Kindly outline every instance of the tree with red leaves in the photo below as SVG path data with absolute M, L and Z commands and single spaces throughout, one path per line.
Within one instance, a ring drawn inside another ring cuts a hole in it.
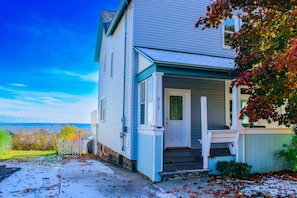
M 247 115 L 251 122 L 255 122 L 260 119 L 264 119 L 270 122 L 278 121 L 280 125 L 284 125 L 290 127 L 297 124 L 297 4 L 296 0 L 249 0 L 245 1 L 239 0 L 216 0 L 207 7 L 207 13 L 197 21 L 196 26 L 202 25 L 208 28 L 218 28 L 227 18 L 238 17 L 242 24 L 239 31 L 233 34 L 231 38 L 232 44 L 232 48 L 236 49 L 235 66 L 233 72 L 235 76 L 232 86 L 247 86 L 250 96 L 247 102 L 247 106 L 242 109 L 241 114 L 241 118 Z M 284 107 L 285 112 L 280 112 L 276 109 Z M 297 132 L 295 127 L 295 133 Z

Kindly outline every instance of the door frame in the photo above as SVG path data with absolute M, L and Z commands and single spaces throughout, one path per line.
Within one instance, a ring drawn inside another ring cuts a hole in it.
M 167 126 L 166 122 L 166 117 L 168 113 L 168 105 L 169 99 L 168 101 L 169 92 L 177 92 L 182 93 L 185 97 L 185 106 L 186 108 L 184 116 L 185 116 L 186 121 L 185 121 L 187 126 L 186 127 L 188 132 L 187 133 L 186 141 L 187 141 L 185 148 L 186 147 L 191 148 L 191 90 L 187 89 L 181 89 L 169 88 L 165 88 L 165 92 L 164 113 L 164 124 L 165 128 L 164 139 L 164 149 L 169 148 L 171 148 L 170 146 L 168 147 L 166 144 L 166 126 Z

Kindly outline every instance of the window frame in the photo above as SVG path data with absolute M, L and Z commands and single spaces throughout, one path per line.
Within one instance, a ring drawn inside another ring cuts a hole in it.
M 104 52 L 104 57 L 103 68 L 103 72 L 106 73 L 106 68 L 107 58 L 107 54 L 105 49 Z
M 146 125 L 146 110 L 147 112 L 146 107 L 147 109 L 146 100 L 147 102 L 146 95 L 146 80 L 145 80 L 139 83 L 139 117 L 138 115 L 139 119 L 139 120 L 138 124 L 141 125 Z
M 110 55 L 110 77 L 112 80 L 113 76 L 114 62 L 114 51 L 112 48 Z
M 232 89 L 230 85 L 231 83 L 231 81 L 225 81 L 225 114 L 225 125 L 231 127 L 232 116 L 231 115 L 231 108 L 230 103 L 232 103 Z M 248 101 L 249 95 L 250 94 L 244 94 L 242 90 L 246 89 L 248 87 L 243 86 L 242 88 L 241 86 L 241 108 L 243 108 L 242 104 L 244 101 Z M 245 121 L 243 120 L 242 119 L 242 124 L 243 126 L 247 125 L 247 123 L 243 123 Z
M 105 122 L 106 120 L 106 98 L 104 95 L 100 100 L 100 120 L 101 122 Z
M 138 125 L 143 126 L 147 126 L 154 123 L 154 117 L 153 113 L 154 113 L 153 107 L 154 103 L 154 87 L 153 89 L 154 84 L 153 77 L 150 77 L 144 80 L 139 83 L 139 107 L 138 105 L 139 110 L 139 114 L 138 119 L 139 117 Z
M 234 16 L 231 17 L 233 18 L 227 18 L 230 19 L 234 20 L 234 32 L 232 31 L 225 30 L 225 22 L 226 21 L 222 22 L 222 47 L 226 49 L 232 49 L 231 46 L 225 45 L 225 33 L 231 34 L 235 34 L 234 33 L 239 31 L 240 24 L 238 23 L 240 23 L 238 17 Z

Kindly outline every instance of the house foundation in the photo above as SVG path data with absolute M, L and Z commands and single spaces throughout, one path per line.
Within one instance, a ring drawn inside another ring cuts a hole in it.
M 129 171 L 135 172 L 137 171 L 136 166 L 136 160 L 131 160 L 118 153 L 115 151 L 99 142 L 98 143 L 98 154 L 103 160 L 117 165 Z

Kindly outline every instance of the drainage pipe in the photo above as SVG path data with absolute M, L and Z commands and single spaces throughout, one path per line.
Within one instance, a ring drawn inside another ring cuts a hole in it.
M 126 94 L 126 89 L 125 91 L 126 85 L 126 75 L 127 59 L 126 55 L 127 51 L 127 11 L 125 11 L 124 16 L 124 57 L 123 78 L 123 93 L 122 116 L 121 120 L 122 124 L 122 130 L 120 136 L 122 140 L 122 151 L 125 151 L 125 139 L 127 131 L 126 121 L 125 112 L 125 106 L 126 98 L 125 100 Z M 127 2 L 126 0 L 126 3 L 128 6 Z

